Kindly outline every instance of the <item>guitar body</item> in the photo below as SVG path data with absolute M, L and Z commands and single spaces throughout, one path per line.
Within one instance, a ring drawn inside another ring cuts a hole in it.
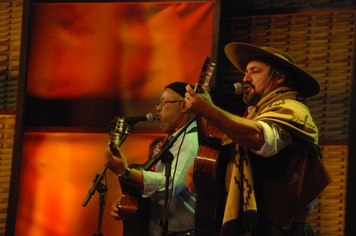
M 196 189 L 196 213 L 195 220 L 197 235 L 207 235 L 207 232 L 216 233 L 220 233 L 224 212 L 226 200 L 225 177 L 227 164 L 230 156 L 234 154 L 235 146 L 231 144 L 224 146 L 221 145 L 221 139 L 223 134 L 219 129 L 214 126 L 209 126 L 207 130 L 206 129 L 207 135 L 200 138 L 200 147 L 195 160 L 193 174 L 194 172 L 194 181 Z
M 122 194 L 120 201 L 118 205 L 119 210 L 118 211 L 119 215 L 123 222 L 123 236 L 147 236 L 147 230 L 149 213 L 150 199 L 148 198 L 142 198 L 141 194 L 137 188 L 135 188 L 128 184 L 124 183 L 119 183 L 121 184 Z

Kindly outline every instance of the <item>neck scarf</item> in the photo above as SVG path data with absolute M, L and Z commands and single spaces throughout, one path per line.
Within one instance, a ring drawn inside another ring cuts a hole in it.
M 285 127 L 291 132 L 301 138 L 309 142 L 313 143 L 318 144 L 318 130 L 313 120 L 309 110 L 306 106 L 297 100 L 297 91 L 290 91 L 288 87 L 280 87 L 269 94 L 265 97 L 260 100 L 257 105 L 253 107 L 247 118 L 258 121 L 267 121 L 267 120 L 279 123 Z

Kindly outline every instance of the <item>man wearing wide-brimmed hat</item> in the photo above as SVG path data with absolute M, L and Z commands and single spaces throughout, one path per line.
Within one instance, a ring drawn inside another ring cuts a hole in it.
M 293 58 L 286 53 L 277 49 L 268 47 L 259 47 L 244 43 L 231 43 L 225 46 L 225 53 L 234 66 L 245 75 L 243 79 L 243 98 L 248 107 L 244 117 L 240 117 L 225 111 L 214 105 L 207 91 L 199 95 L 188 86 L 185 100 L 189 108 L 197 114 L 204 117 L 223 132 L 225 136 L 222 140 L 223 145 L 234 142 L 236 146 L 236 157 L 230 160 L 226 172 L 226 189 L 228 193 L 225 209 L 222 230 L 222 235 L 313 235 L 313 231 L 308 221 L 308 215 L 313 201 L 331 181 L 330 177 L 321 162 L 321 155 L 318 143 L 318 130 L 307 107 L 298 99 L 316 95 L 320 89 L 318 82 L 309 74 L 297 66 Z

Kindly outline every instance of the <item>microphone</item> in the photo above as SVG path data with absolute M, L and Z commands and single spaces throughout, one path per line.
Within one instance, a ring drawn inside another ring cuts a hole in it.
M 124 121 L 128 123 L 134 123 L 142 121 L 146 121 L 152 123 L 150 122 L 154 122 L 156 118 L 152 113 L 148 113 L 148 114 L 141 116 L 140 116 L 125 118 Z
M 219 93 L 230 92 L 234 93 L 238 95 L 242 94 L 243 90 L 243 85 L 240 83 L 238 82 L 232 85 L 221 86 L 213 87 L 210 88 L 210 92 L 213 93 Z

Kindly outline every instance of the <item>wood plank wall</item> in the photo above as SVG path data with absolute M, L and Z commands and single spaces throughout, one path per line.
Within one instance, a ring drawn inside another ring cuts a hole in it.
M 11 108 L 16 108 L 17 86 L 18 77 L 19 71 L 19 61 L 21 40 L 22 12 L 22 0 L 2 0 L 0 3 L 0 109 Z
M 5 231 L 10 181 L 12 158 L 13 143 L 15 124 L 15 113 L 17 93 L 17 86 L 19 71 L 19 62 L 21 39 L 22 13 L 22 0 L 1 0 L 0 3 L 0 235 L 4 235 Z
M 13 143 L 15 124 L 15 115 L 0 115 L 0 235 L 4 235 L 5 231 L 8 201 L 9 199 L 9 191 L 11 170 L 12 158 Z

